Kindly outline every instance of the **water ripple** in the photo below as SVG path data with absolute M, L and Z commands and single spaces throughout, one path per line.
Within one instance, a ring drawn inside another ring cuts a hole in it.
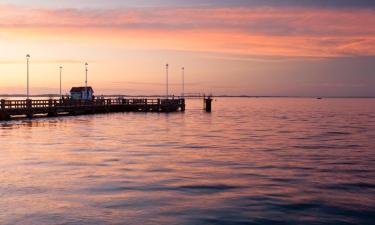
M 151 113 L 120 113 L 72 117 L 46 118 L 0 122 L 0 224 L 19 224 L 216 224 L 229 225 L 246 224 L 304 224 L 308 225 L 327 224 L 357 224 L 372 225 L 375 220 L 375 101 L 371 99 L 328 99 L 321 101 L 307 99 L 250 99 L 225 98 L 215 102 L 213 112 L 208 114 L 196 109 L 201 108 L 201 100 L 189 100 L 186 112 L 165 114 Z

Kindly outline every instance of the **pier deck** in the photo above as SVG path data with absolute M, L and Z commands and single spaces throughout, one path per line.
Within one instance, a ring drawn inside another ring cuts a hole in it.
M 105 99 L 97 99 L 89 101 L 84 101 L 65 99 L 34 100 L 30 99 L 24 100 L 6 100 L 2 99 L 0 102 L 0 120 L 8 120 L 17 116 L 25 116 L 32 119 L 35 115 L 57 116 L 62 115 L 74 115 L 91 114 L 117 112 L 168 112 L 185 111 L 185 98 L 165 99 L 160 99 L 134 98 L 130 99 L 124 98 L 107 98 Z

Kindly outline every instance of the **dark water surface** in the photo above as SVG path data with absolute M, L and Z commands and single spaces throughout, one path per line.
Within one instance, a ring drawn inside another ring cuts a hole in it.
M 375 224 L 375 99 L 218 99 L 214 104 L 212 114 L 203 113 L 201 100 L 189 100 L 186 113 L 157 114 L 149 113 L 126 113 L 0 122 L 0 224 L 320 224 Z

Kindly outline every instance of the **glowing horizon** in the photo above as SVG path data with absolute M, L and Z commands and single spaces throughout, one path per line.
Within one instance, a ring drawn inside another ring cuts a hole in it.
M 371 7 L 348 7 L 342 8 L 311 6 L 251 6 L 225 5 L 194 6 L 116 7 L 114 0 L 112 7 L 60 7 L 38 4 L 33 7 L 20 3 L 16 5 L 0 4 L 0 47 L 5 53 L 0 58 L 0 93 L 24 93 L 26 53 L 31 55 L 31 94 L 48 93 L 58 93 L 58 66 L 64 66 L 63 78 L 65 93 L 72 86 L 82 85 L 84 78 L 84 61 L 89 63 L 89 81 L 97 93 L 110 94 L 116 93 L 129 94 L 164 94 L 164 65 L 168 62 L 171 66 L 171 93 L 180 94 L 181 67 L 186 67 L 187 83 L 187 92 L 201 92 L 218 94 L 277 95 L 294 95 L 375 96 L 373 66 L 375 62 L 375 9 Z

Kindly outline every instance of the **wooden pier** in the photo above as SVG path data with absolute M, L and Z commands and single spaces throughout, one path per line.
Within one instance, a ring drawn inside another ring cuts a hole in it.
M 15 117 L 19 117 L 23 116 L 28 118 L 32 118 L 35 116 L 46 116 L 75 115 L 92 114 L 116 112 L 168 112 L 185 111 L 185 98 L 164 99 L 156 98 L 158 99 L 136 98 L 129 99 L 125 98 L 101 98 L 103 99 L 85 100 L 57 99 L 41 100 L 33 100 L 29 99 L 25 100 L 6 100 L 2 99 L 0 102 L 0 120 L 9 120 Z

